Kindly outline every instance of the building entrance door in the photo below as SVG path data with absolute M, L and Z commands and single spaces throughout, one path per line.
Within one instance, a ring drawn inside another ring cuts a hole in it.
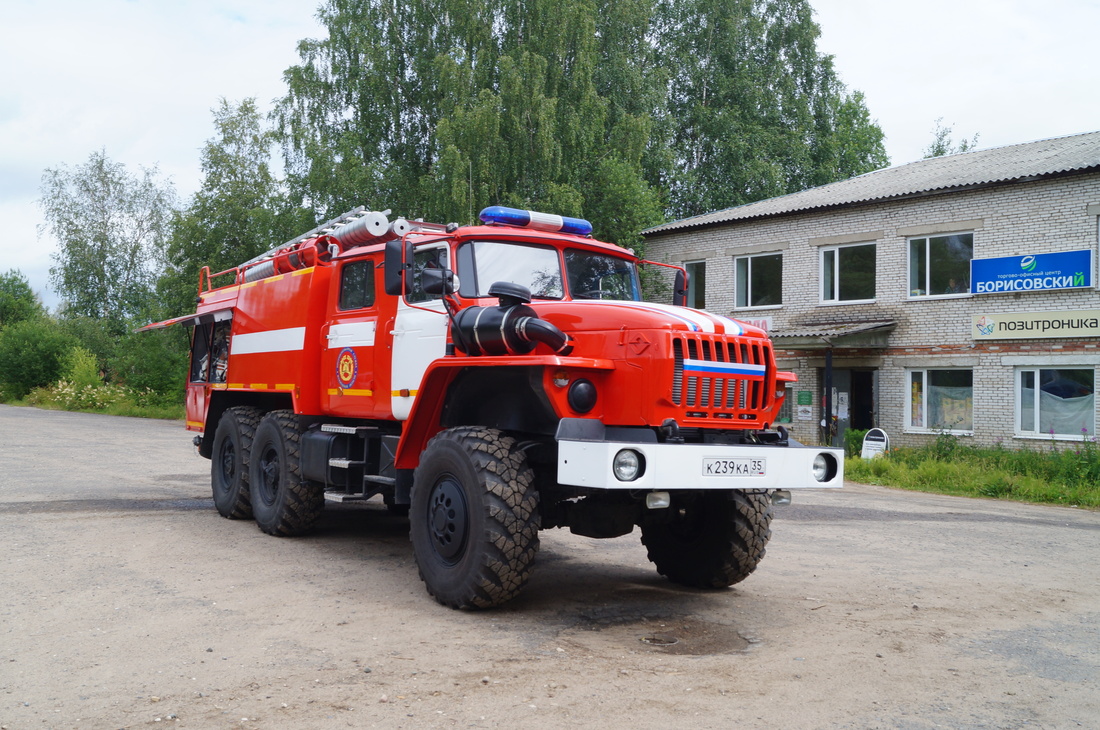
M 832 396 L 831 401 L 832 411 L 831 418 L 824 419 L 829 430 L 827 438 L 829 445 L 843 447 L 845 442 L 845 434 L 848 429 L 865 430 L 875 426 L 876 416 L 876 402 L 877 370 L 868 368 L 862 369 L 834 368 L 832 374 Z M 826 400 L 824 392 L 821 392 L 821 402 L 823 408 Z M 823 376 L 820 382 L 824 382 Z

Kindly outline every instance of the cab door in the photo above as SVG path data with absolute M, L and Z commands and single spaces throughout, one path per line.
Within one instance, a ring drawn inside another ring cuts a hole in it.
M 391 400 L 391 407 L 394 418 L 401 420 L 407 419 L 418 392 L 425 371 L 434 360 L 444 357 L 447 343 L 448 320 L 442 299 L 423 291 L 420 274 L 427 268 L 447 269 L 449 265 L 449 249 L 446 242 L 417 248 L 414 256 L 412 281 L 408 295 L 399 300 L 393 333 Z
M 379 319 L 376 298 L 379 257 L 367 257 L 347 261 L 340 266 L 337 274 L 338 284 L 329 302 L 328 323 L 323 331 L 325 342 L 321 359 L 323 389 L 321 395 L 323 411 L 334 415 L 368 417 L 377 415 L 379 401 L 385 400 L 378 391 L 378 381 L 375 369 Z

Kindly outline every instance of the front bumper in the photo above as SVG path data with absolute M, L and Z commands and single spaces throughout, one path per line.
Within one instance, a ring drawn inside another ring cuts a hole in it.
M 742 445 L 636 442 L 617 438 L 613 429 L 604 437 L 602 426 L 577 433 L 576 429 L 558 429 L 558 484 L 578 487 L 624 490 L 761 490 L 819 488 L 839 488 L 843 486 L 843 449 L 804 446 L 793 441 L 786 445 Z M 624 448 L 638 452 L 644 465 L 641 475 L 630 481 L 623 481 L 616 477 L 613 468 L 614 457 Z M 820 482 L 814 477 L 813 462 L 821 453 L 829 464 L 827 478 Z

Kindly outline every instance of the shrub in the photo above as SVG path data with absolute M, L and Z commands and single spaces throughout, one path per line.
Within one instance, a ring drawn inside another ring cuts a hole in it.
M 102 385 L 103 381 L 95 355 L 81 346 L 73 346 L 63 359 L 63 379 L 78 387 L 97 387 Z
M 868 430 L 847 429 L 844 436 L 845 444 L 845 455 L 849 458 L 856 457 L 861 455 L 863 442 Z
M 180 327 L 138 333 L 128 333 L 119 340 L 112 368 L 116 379 L 137 391 L 149 390 L 161 394 L 170 395 L 177 402 L 182 402 L 187 370 L 188 344 L 186 336 L 187 329 Z
M 66 356 L 75 344 L 74 339 L 62 331 L 54 321 L 46 318 L 36 318 L 15 323 L 0 330 L 0 381 L 8 398 L 22 399 L 35 388 L 45 386 L 58 380 L 63 374 Z

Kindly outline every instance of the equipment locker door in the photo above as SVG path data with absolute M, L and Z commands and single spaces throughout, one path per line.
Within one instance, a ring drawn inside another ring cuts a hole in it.
M 349 261 L 341 266 L 338 274 L 339 282 L 334 293 L 330 298 L 328 324 L 324 332 L 326 340 L 321 359 L 323 389 L 321 396 L 325 411 L 337 415 L 368 417 L 375 415 L 380 401 L 385 401 L 378 392 L 378 382 L 375 369 L 378 316 L 376 296 L 377 257 Z

